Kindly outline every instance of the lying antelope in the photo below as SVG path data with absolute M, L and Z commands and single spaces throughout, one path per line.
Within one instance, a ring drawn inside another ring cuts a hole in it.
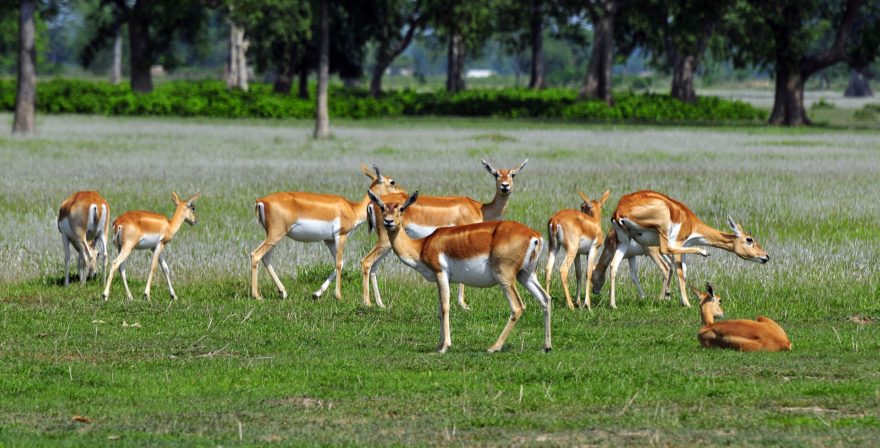
M 341 300 L 341 278 L 345 243 L 350 233 L 366 220 L 367 208 L 371 200 L 366 196 L 360 201 L 350 201 L 337 195 L 302 192 L 277 192 L 256 200 L 255 208 L 257 219 L 266 231 L 266 238 L 251 254 L 251 284 L 252 296 L 257 299 L 261 299 L 258 283 L 258 266 L 261 261 L 272 278 L 282 298 L 287 298 L 287 293 L 271 263 L 273 248 L 286 236 L 301 242 L 324 242 L 335 262 L 335 269 L 317 291 L 312 294 L 314 298 L 320 297 L 335 279 L 335 298 Z M 374 166 L 375 174 L 362 164 L 361 171 L 372 180 L 370 190 L 380 195 L 401 191 L 394 179 L 381 175 L 379 168 Z
M 125 268 L 126 261 L 133 250 L 139 250 L 150 249 L 153 254 L 150 268 L 144 293 L 144 297 L 149 301 L 153 276 L 158 265 L 160 264 L 166 280 L 172 301 L 177 298 L 172 285 L 169 268 L 164 258 L 163 251 L 166 245 L 170 243 L 184 222 L 190 225 L 196 224 L 195 206 L 194 202 L 200 197 L 201 193 L 197 194 L 185 201 L 180 199 L 176 192 L 172 192 L 172 199 L 175 206 L 175 210 L 170 220 L 163 215 L 147 211 L 130 211 L 120 215 L 113 223 L 114 235 L 114 242 L 119 253 L 114 261 L 106 282 L 103 294 L 104 300 L 108 300 L 114 273 L 119 270 L 129 300 L 133 299 L 127 280 Z
M 495 177 L 496 184 L 495 195 L 490 203 L 482 203 L 468 197 L 456 196 L 450 197 L 422 196 L 417 203 L 412 206 L 402 222 L 406 233 L 413 238 L 422 238 L 428 236 L 438 228 L 456 226 L 501 219 L 506 208 L 513 186 L 513 180 L 530 160 L 526 159 L 515 169 L 495 169 L 486 160 L 481 161 L 487 171 Z M 376 226 L 378 237 L 376 245 L 362 261 L 363 304 L 367 306 L 371 306 L 369 285 L 372 284 L 377 305 L 384 308 L 377 282 L 376 270 L 382 260 L 391 250 L 391 243 L 381 226 Z M 376 193 L 385 201 L 404 202 L 407 198 L 406 192 L 399 192 L 395 197 Z M 459 285 L 458 302 L 463 309 L 469 309 L 464 298 L 464 286 Z
M 59 211 L 57 222 L 57 226 L 61 234 L 65 257 L 65 276 L 64 285 L 69 286 L 69 276 L 70 244 L 77 252 L 79 282 L 84 285 L 87 278 L 97 274 L 97 257 L 102 257 L 103 275 L 106 276 L 108 260 L 107 251 L 107 239 L 109 232 L 110 218 L 110 208 L 105 199 L 97 191 L 80 191 L 69 196 L 62 204 Z
M 520 318 L 525 305 L 515 286 L 517 280 L 538 300 L 543 309 L 544 319 L 544 351 L 551 350 L 550 322 L 551 316 L 550 297 L 541 286 L 535 273 L 543 239 L 540 234 L 524 225 L 509 221 L 493 221 L 438 229 L 425 238 L 413 239 L 405 231 L 401 232 L 405 215 L 418 198 L 417 191 L 402 204 L 395 202 L 385 203 L 370 190 L 369 196 L 380 210 L 393 250 L 403 263 L 419 272 L 427 280 L 437 284 L 439 292 L 440 339 L 438 351 L 443 354 L 451 345 L 449 317 L 450 297 L 449 282 L 484 288 L 499 285 L 510 303 L 511 315 L 499 338 L 487 351 L 494 352 L 500 350 L 516 322 Z
M 714 322 L 714 318 L 721 318 L 724 314 L 720 304 L 720 297 L 714 294 L 712 284 L 706 283 L 707 292 L 704 293 L 694 288 L 693 292 L 700 297 L 700 310 L 703 327 L 699 330 L 698 338 L 702 346 L 708 348 L 721 348 L 732 349 L 747 352 L 761 351 L 774 352 L 791 350 L 792 345 L 783 328 L 771 319 L 763 316 L 758 316 L 756 320 L 733 320 Z
M 661 255 L 668 256 L 692 254 L 709 255 L 705 249 L 691 246 L 710 246 L 732 252 L 746 260 L 764 263 L 768 262 L 770 257 L 752 236 L 744 231 L 741 226 L 728 217 L 728 223 L 734 234 L 723 233 L 702 222 L 686 205 L 658 192 L 645 190 L 626 195 L 621 198 L 612 217 L 612 224 L 617 236 L 618 244 L 611 265 L 611 279 L 610 306 L 616 309 L 615 294 L 615 280 L 618 267 L 626 253 L 630 240 L 634 239 L 644 247 L 657 247 Z M 681 262 L 676 261 L 674 268 L 681 271 L 678 274 L 682 305 L 689 306 L 682 265 L 683 257 Z
M 599 200 L 590 200 L 584 193 L 578 192 L 583 201 L 579 210 L 570 209 L 562 210 L 553 215 L 548 222 L 548 258 L 546 268 L 546 284 L 545 289 L 549 291 L 556 253 L 561 246 L 565 251 L 565 258 L 560 268 L 562 282 L 568 308 L 573 310 L 575 306 L 571 298 L 568 285 L 568 275 L 573 262 L 576 272 L 576 297 L 579 307 L 582 282 L 582 276 L 581 255 L 587 255 L 586 285 L 584 299 L 584 305 L 591 310 L 590 292 L 593 269 L 598 249 L 602 246 L 604 238 L 600 222 L 602 207 L 610 195 L 610 191 L 606 191 Z
M 641 299 L 646 296 L 638 277 L 638 256 L 647 256 L 662 271 L 663 283 L 661 294 L 661 300 L 668 300 L 670 296 L 668 287 L 670 280 L 670 268 L 673 264 L 660 255 L 659 248 L 655 246 L 646 248 L 642 246 L 634 239 L 630 239 L 623 258 L 629 262 L 629 274 L 632 281 L 635 285 Z M 612 228 L 606 236 L 603 250 L 593 270 L 592 277 L 593 294 L 599 294 L 604 284 L 606 272 L 618 246 L 616 231 Z M 674 263 L 682 262 L 682 275 L 686 276 L 687 266 L 681 261 L 681 256 L 676 255 L 672 258 Z

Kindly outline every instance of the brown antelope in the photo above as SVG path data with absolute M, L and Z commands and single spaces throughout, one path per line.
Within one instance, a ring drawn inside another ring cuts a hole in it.
M 359 201 L 350 201 L 340 196 L 334 195 L 303 192 L 277 192 L 256 200 L 255 210 L 258 221 L 266 231 L 266 238 L 251 254 L 251 284 L 252 296 L 257 299 L 261 299 L 258 283 L 258 266 L 261 261 L 272 278 L 282 298 L 287 298 L 287 293 L 271 263 L 273 248 L 286 236 L 301 242 L 324 242 L 334 260 L 335 268 L 318 290 L 312 294 L 314 298 L 320 297 L 335 279 L 335 298 L 341 300 L 341 277 L 345 244 L 350 233 L 366 220 L 367 208 L 370 202 L 368 196 Z M 374 166 L 375 174 L 362 164 L 360 169 L 372 182 L 369 188 L 378 194 L 394 193 L 400 191 L 394 179 L 381 175 L 379 168 Z
M 709 255 L 705 249 L 691 246 L 710 246 L 732 252 L 746 260 L 764 263 L 768 262 L 770 257 L 752 236 L 744 231 L 741 226 L 728 217 L 728 223 L 734 234 L 723 233 L 703 223 L 686 205 L 658 192 L 645 190 L 626 195 L 621 198 L 612 217 L 612 225 L 616 232 L 618 243 L 610 268 L 611 274 L 610 306 L 616 309 L 615 294 L 615 283 L 616 273 L 629 245 L 630 240 L 634 239 L 643 247 L 658 247 L 660 255 L 671 256 L 692 254 Z M 684 281 L 682 263 L 676 262 L 674 268 L 681 271 L 678 274 L 682 305 L 690 306 Z
M 495 177 L 496 184 L 495 195 L 490 203 L 482 203 L 468 197 L 456 196 L 450 197 L 422 196 L 417 203 L 412 205 L 403 222 L 406 233 L 413 238 L 423 238 L 442 227 L 448 227 L 501 219 L 506 208 L 513 186 L 513 179 L 522 170 L 529 160 L 525 159 L 517 169 L 495 169 L 485 160 L 481 161 L 486 170 Z M 386 232 L 380 226 L 376 226 L 378 237 L 376 245 L 362 261 L 363 304 L 371 307 L 369 284 L 372 285 L 377 305 L 384 308 L 377 282 L 376 270 L 382 260 L 392 249 Z M 379 195 L 385 202 L 404 202 L 407 197 L 405 192 L 401 192 L 394 196 Z M 460 284 L 458 294 L 458 304 L 465 309 L 469 309 L 464 298 L 464 287 Z
M 65 256 L 65 276 L 64 285 L 69 286 L 69 276 L 70 244 L 78 252 L 78 272 L 80 284 L 84 284 L 86 280 L 97 272 L 97 257 L 102 257 L 103 275 L 107 274 L 108 257 L 107 252 L 107 240 L 109 232 L 110 218 L 110 208 L 105 199 L 97 191 L 80 191 L 69 196 L 61 205 L 58 216 L 57 225 L 62 237 Z
M 629 262 L 629 274 L 632 281 L 635 285 L 641 298 L 646 297 L 638 276 L 638 256 L 646 256 L 654 262 L 662 272 L 663 280 L 661 295 L 661 300 L 668 300 L 670 296 L 669 287 L 670 264 L 659 252 L 659 248 L 655 246 L 646 248 L 642 246 L 634 239 L 630 239 L 624 257 Z M 618 244 L 616 231 L 612 228 L 606 236 L 603 250 L 593 270 L 592 277 L 593 294 L 599 294 L 604 284 L 606 272 L 615 253 Z M 687 271 L 686 264 L 682 262 L 681 274 L 685 276 Z M 674 262 L 679 262 L 682 256 L 674 255 Z
M 584 299 L 584 305 L 591 310 L 590 292 L 593 269 L 598 249 L 602 246 L 604 238 L 600 222 L 602 207 L 610 195 L 610 191 L 606 191 L 599 200 L 590 200 L 584 193 L 578 192 L 583 201 L 579 210 L 570 209 L 562 210 L 553 215 L 548 222 L 548 258 L 546 268 L 546 283 L 545 290 L 549 291 L 556 253 L 561 246 L 565 251 L 565 258 L 560 268 L 562 282 L 568 308 L 573 310 L 575 306 L 571 298 L 568 285 L 568 275 L 573 262 L 576 272 L 576 299 L 580 307 L 580 297 L 582 282 L 582 276 L 581 255 L 587 255 L 586 285 Z
M 698 338 L 702 346 L 706 348 L 724 348 L 747 352 L 761 351 L 774 352 L 791 350 L 792 345 L 783 328 L 771 319 L 763 316 L 758 316 L 756 320 L 732 320 L 717 322 L 713 319 L 723 317 L 724 313 L 720 305 L 720 297 L 714 294 L 712 285 L 707 283 L 705 293 L 693 288 L 694 293 L 700 297 L 700 312 L 703 325 L 698 334 Z
M 427 281 L 437 283 L 439 294 L 440 339 L 438 351 L 443 354 L 451 345 L 451 336 L 449 326 L 450 282 L 485 288 L 499 285 L 510 303 L 511 315 L 499 338 L 487 351 L 494 352 L 500 350 L 525 307 L 515 285 L 517 280 L 537 299 L 543 309 L 544 319 L 544 351 L 551 350 L 550 322 L 551 316 L 550 297 L 541 286 L 535 274 L 542 243 L 541 234 L 524 225 L 509 221 L 493 221 L 453 227 L 439 228 L 427 237 L 413 240 L 402 228 L 405 214 L 418 197 L 417 191 L 402 204 L 395 202 L 385 204 L 378 196 L 368 191 L 369 196 L 379 209 L 393 249 L 403 263 L 419 272 Z
M 153 276 L 158 265 L 160 265 L 166 279 L 172 301 L 177 298 L 172 286 L 169 268 L 164 258 L 163 251 L 166 245 L 170 243 L 184 222 L 190 225 L 195 225 L 197 221 L 194 202 L 200 197 L 202 193 L 197 194 L 185 201 L 180 199 L 176 192 L 172 192 L 172 199 L 175 206 L 175 210 L 170 220 L 163 215 L 147 211 L 130 211 L 120 215 L 113 223 L 114 235 L 114 242 L 119 253 L 113 263 L 107 279 L 103 294 L 104 300 L 108 300 L 113 277 L 116 270 L 120 272 L 128 300 L 133 299 L 126 277 L 125 264 L 132 251 L 148 249 L 153 253 L 151 264 L 144 293 L 144 297 L 149 301 Z

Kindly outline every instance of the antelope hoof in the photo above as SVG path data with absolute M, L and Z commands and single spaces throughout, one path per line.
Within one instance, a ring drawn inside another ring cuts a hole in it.
M 252 295 L 252 298 L 258 301 L 263 301 L 263 297 L 260 295 Z
M 314 292 L 312 295 L 312 299 L 316 300 L 320 298 L 321 294 L 318 292 Z
M 108 301 L 109 297 L 109 294 L 108 293 L 104 293 L 103 292 L 102 297 L 104 301 Z
M 442 345 L 438 348 L 437 352 L 441 354 L 442 354 L 446 353 L 449 347 L 448 345 Z
M 178 299 L 179 298 L 175 295 L 177 294 L 171 294 L 170 296 L 172 301 L 174 301 Z
M 501 350 L 501 347 L 497 347 L 493 345 L 486 351 L 489 353 L 495 353 Z
M 552 348 L 553 347 L 548 346 L 543 348 L 544 352 L 544 353 L 548 353 L 551 352 Z
M 463 302 L 461 304 L 460 302 L 460 307 L 464 310 L 470 311 L 471 309 L 471 307 L 467 304 Z

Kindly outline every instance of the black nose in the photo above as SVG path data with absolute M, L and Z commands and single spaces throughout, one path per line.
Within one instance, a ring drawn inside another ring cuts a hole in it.
M 393 220 L 389 221 L 390 220 L 384 220 L 384 224 L 386 227 L 390 227 L 393 226 Z

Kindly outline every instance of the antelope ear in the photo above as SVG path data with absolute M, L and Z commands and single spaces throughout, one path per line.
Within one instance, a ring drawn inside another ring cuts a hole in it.
M 529 161 L 528 157 L 527 159 L 524 160 L 517 169 L 512 170 L 513 174 L 516 174 L 524 168 Z
M 400 209 L 401 212 L 403 212 L 411 205 L 417 201 L 418 195 L 419 194 L 418 190 L 416 190 L 411 197 L 407 199 L 407 200 Z
M 362 172 L 364 174 L 372 180 L 374 181 L 377 180 L 376 174 L 375 176 L 368 166 L 362 163 L 360 165 L 360 169 Z
M 610 190 L 606 190 L 602 196 L 600 200 L 600 204 L 603 205 L 606 203 L 610 196 Z
M 590 203 L 590 199 L 581 191 L 579 191 L 577 192 L 581 199 L 586 203 Z
M 194 201 L 195 201 L 200 198 L 202 194 L 199 192 L 186 201 L 188 205 L 192 205 Z
M 707 294 L 708 292 L 709 296 L 714 298 L 715 296 L 713 289 L 713 287 L 708 281 L 706 284 Z
M 381 199 L 370 190 L 367 190 L 368 195 L 373 203 L 375 203 L 384 213 L 385 209 L 385 205 Z
M 181 201 L 177 193 L 172 191 L 172 199 L 175 205 L 179 204 Z
M 729 227 L 732 229 L 736 237 L 740 237 L 742 233 L 741 227 L 734 221 L 732 217 L 728 215 L 727 219 Z
M 381 179 L 382 177 L 382 176 L 379 169 L 377 165 L 375 165 L 374 163 L 373 168 L 378 179 Z
M 690 290 L 696 295 L 699 297 L 702 297 L 703 293 L 702 291 L 701 291 L 697 288 L 691 285 L 689 285 Z
M 497 176 L 498 172 L 498 171 L 491 166 L 486 160 L 481 160 L 482 163 L 488 172 L 493 175 Z

